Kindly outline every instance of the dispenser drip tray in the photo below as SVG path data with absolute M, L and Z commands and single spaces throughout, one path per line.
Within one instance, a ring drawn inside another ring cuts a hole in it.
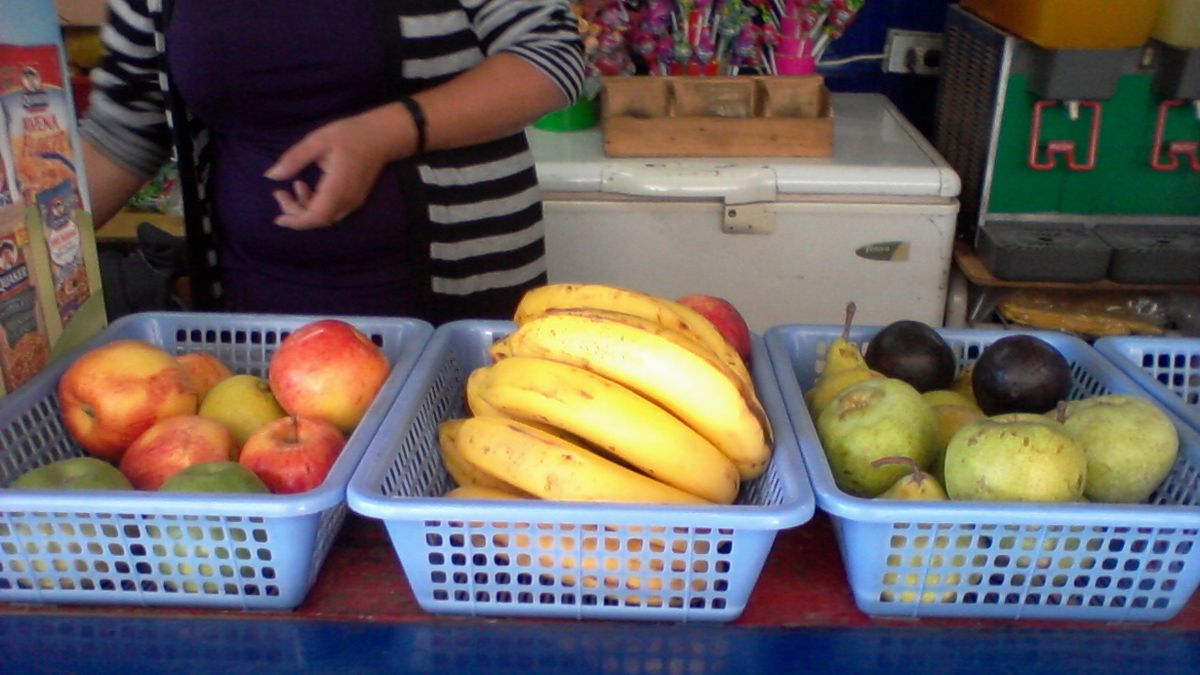
M 1113 224 L 1097 226 L 1096 232 L 1113 250 L 1108 276 L 1112 280 L 1124 283 L 1170 283 L 1193 284 L 1200 283 L 1200 226 L 1152 226 L 1141 224 Z
M 999 279 L 1017 281 L 1095 282 L 1106 277 L 1113 248 L 1084 224 L 1013 221 L 988 221 L 978 230 L 976 240 L 977 254 L 992 274 Z

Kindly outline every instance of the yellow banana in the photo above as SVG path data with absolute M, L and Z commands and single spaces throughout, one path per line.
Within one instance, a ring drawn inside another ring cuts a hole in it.
M 535 422 L 562 429 L 654 478 L 667 484 L 717 503 L 731 503 L 737 496 L 740 480 L 736 467 L 718 448 L 678 418 L 636 392 L 607 378 L 577 366 L 534 357 L 511 357 L 475 371 L 470 378 L 477 381 L 475 395 L 488 409 L 525 422 Z
M 709 349 L 745 383 L 753 395 L 752 380 L 745 363 L 736 350 L 707 318 L 691 308 L 669 299 L 651 294 L 612 285 L 559 283 L 537 287 L 526 292 L 519 303 L 513 318 L 519 326 L 536 317 L 557 309 L 597 309 L 622 312 L 654 321 L 689 336 Z
M 468 375 L 466 386 L 466 396 L 468 408 L 472 414 L 476 416 L 495 415 L 501 414 L 494 409 L 480 396 L 481 386 L 486 375 L 483 368 L 477 368 Z
M 468 377 L 466 389 L 466 394 L 469 410 L 476 416 L 498 416 L 503 417 L 512 416 L 498 410 L 481 396 L 482 384 L 486 376 L 486 366 L 475 369 Z M 535 420 L 525 419 L 525 422 L 546 432 L 576 444 L 582 443 L 581 439 L 562 428 L 543 423 Z
M 496 500 L 513 499 L 526 499 L 528 498 L 510 490 L 487 487 L 476 484 L 470 484 L 466 485 L 460 485 L 447 492 L 444 496 L 448 498 L 473 499 L 492 499 Z
M 458 442 L 464 458 L 469 462 L 534 496 L 556 500 L 686 504 L 705 504 L 705 500 L 616 464 L 570 442 L 513 419 L 501 417 L 485 416 L 468 418 L 458 429 Z
M 465 418 L 452 418 L 441 422 L 438 427 L 438 435 L 443 463 L 447 471 L 458 486 L 475 486 L 512 492 L 513 488 L 508 484 L 474 465 L 464 458 L 460 449 L 459 434 Z
M 762 475 L 770 458 L 770 434 L 766 418 L 753 408 L 737 378 L 695 341 L 660 324 L 636 316 L 600 310 L 560 310 L 532 319 L 492 346 L 491 353 L 496 360 L 516 356 L 535 356 L 579 366 L 629 387 L 673 413 L 716 446 L 735 464 L 743 481 Z

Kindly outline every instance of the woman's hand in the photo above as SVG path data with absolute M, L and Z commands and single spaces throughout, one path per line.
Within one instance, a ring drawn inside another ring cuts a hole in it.
M 277 161 L 265 174 L 268 179 L 282 181 L 294 178 L 308 165 L 315 163 L 322 173 L 313 189 L 300 179 L 292 182 L 292 191 L 277 189 L 273 193 L 282 213 L 274 221 L 277 225 L 298 230 L 326 227 L 342 219 L 363 205 L 384 165 L 410 152 L 415 145 L 415 129 L 404 111 L 397 114 L 393 105 L 388 105 L 329 123 L 311 132 L 282 154 Z
M 323 172 L 313 190 L 301 181 L 293 181 L 292 191 L 281 189 L 273 192 L 282 212 L 275 224 L 294 229 L 309 229 L 331 225 L 361 207 L 385 164 L 413 155 L 416 149 L 417 133 L 415 122 L 403 104 L 393 102 L 319 127 L 287 150 L 265 174 L 268 179 L 283 181 L 295 178 L 307 165 L 316 164 Z M 541 115 L 567 104 L 566 95 L 539 69 L 515 54 L 499 53 L 445 83 L 414 96 L 426 114 L 426 147 L 431 151 L 480 143 L 518 132 Z

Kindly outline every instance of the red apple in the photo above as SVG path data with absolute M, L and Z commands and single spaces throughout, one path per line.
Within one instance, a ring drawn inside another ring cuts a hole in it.
M 228 366 L 217 357 L 211 354 L 203 352 L 193 352 L 177 355 L 176 359 L 188 374 L 201 402 L 209 391 L 219 382 L 234 375 Z
M 235 456 L 235 445 L 231 434 L 221 423 L 196 415 L 181 415 L 161 420 L 136 439 L 125 452 L 120 463 L 120 469 L 137 489 L 156 490 L 168 479 L 179 471 L 197 464 L 233 460 Z
M 116 462 L 128 446 L 144 432 L 160 420 L 178 415 L 196 413 L 199 400 L 185 370 L 171 354 L 158 346 L 139 340 L 117 340 L 88 351 L 68 367 L 58 382 L 60 405 L 66 429 L 70 436 L 92 455 Z
M 709 320 L 741 356 L 744 361 L 749 361 L 751 353 L 751 334 L 745 319 L 732 303 L 720 297 L 701 294 L 694 294 L 678 298 L 677 302 L 690 308 Z
M 361 419 L 381 388 L 390 371 L 388 359 L 381 349 L 355 327 L 341 320 L 329 319 L 309 323 L 286 337 L 270 360 L 268 374 L 270 387 L 280 405 L 290 415 L 320 419 L 331 423 L 345 434 L 350 434 Z
M 338 428 L 324 420 L 294 416 L 289 416 L 269 422 L 249 437 L 243 446 L 238 461 L 253 471 L 268 487 L 272 493 L 291 494 L 311 490 L 322 483 L 346 444 L 346 438 Z

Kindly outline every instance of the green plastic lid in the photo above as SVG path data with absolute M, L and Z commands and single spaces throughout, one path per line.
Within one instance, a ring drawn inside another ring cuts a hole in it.
M 577 102 L 570 106 L 547 114 L 536 121 L 533 126 L 539 129 L 550 131 L 572 131 L 590 128 L 596 124 L 596 105 L 594 100 L 589 98 L 580 98 Z

